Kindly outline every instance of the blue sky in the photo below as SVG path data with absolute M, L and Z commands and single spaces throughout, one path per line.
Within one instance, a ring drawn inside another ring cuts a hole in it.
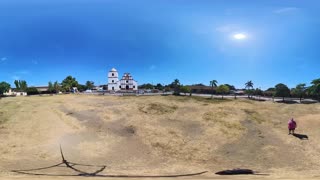
M 256 87 L 267 88 L 272 87 L 278 83 L 286 83 L 290 88 L 299 83 L 308 83 L 312 80 L 320 77 L 320 10 L 320 0 L 270 0 L 266 1 L 248 0 L 136 0 L 56 0 L 52 1 L 32 0 L 25 1 L 11 0 L 0 0 L 0 81 L 6 81 L 12 84 L 15 79 L 27 80 L 29 86 L 47 85 L 48 81 L 61 81 L 68 75 L 73 75 L 81 84 L 90 79 L 97 84 L 105 84 L 107 80 L 107 73 L 113 66 L 121 73 L 130 72 L 139 84 L 150 82 L 166 84 L 177 78 L 184 84 L 204 83 L 208 85 L 210 80 L 215 79 L 221 84 L 228 83 L 234 85 L 238 88 L 243 88 L 246 81 L 252 80 Z M 239 40 L 232 37 L 237 33 L 242 33 L 246 35 L 245 39 Z

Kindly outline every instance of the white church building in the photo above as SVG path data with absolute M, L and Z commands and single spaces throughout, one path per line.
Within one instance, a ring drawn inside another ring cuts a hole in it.
M 124 73 L 124 74 L 120 80 L 119 79 L 118 71 L 114 68 L 113 68 L 109 71 L 108 76 L 108 90 L 111 91 L 124 91 L 126 90 L 131 91 L 129 90 L 134 91 L 138 90 L 138 83 L 134 80 L 130 74 L 131 73 Z

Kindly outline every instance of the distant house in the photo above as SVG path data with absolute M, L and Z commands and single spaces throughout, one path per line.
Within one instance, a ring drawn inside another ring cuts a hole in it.
M 99 91 L 103 91 L 103 86 L 94 86 L 91 90 Z
M 4 93 L 3 95 L 8 96 L 27 96 L 27 92 L 19 91 L 16 92 L 11 89 L 9 89 L 9 91 Z
M 207 94 L 211 94 L 213 90 L 215 92 L 215 88 L 216 89 L 214 86 L 212 90 L 212 87 L 211 86 L 199 85 L 191 85 L 186 87 L 189 87 L 192 93 Z
M 77 87 L 72 87 L 71 90 L 72 93 L 78 93 L 79 92 Z
M 34 87 L 38 90 L 39 93 L 43 92 L 47 92 L 48 90 L 48 86 L 36 86 L 38 87 Z
M 21 92 L 23 91 L 19 92 L 15 92 L 16 94 L 16 96 L 27 96 L 27 92 Z
M 108 76 L 108 90 L 111 91 L 118 91 L 122 90 L 123 91 L 130 90 L 134 91 L 138 90 L 138 83 L 133 78 L 130 74 L 131 73 L 124 73 L 124 74 L 120 80 L 119 81 L 118 71 L 114 68 L 113 68 L 109 71 Z
M 243 90 L 230 90 L 230 93 L 233 94 L 240 95 L 244 95 L 245 93 L 245 91 Z

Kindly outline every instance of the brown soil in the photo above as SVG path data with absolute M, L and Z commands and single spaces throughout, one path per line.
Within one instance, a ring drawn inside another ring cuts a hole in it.
M 59 145 L 61 144 L 66 157 L 70 161 L 86 164 L 107 165 L 107 169 L 100 174 L 113 174 L 144 175 L 190 173 L 209 170 L 208 174 L 193 178 L 220 178 L 213 173 L 224 169 L 239 168 L 247 168 L 269 174 L 271 178 L 279 177 L 300 178 L 305 177 L 316 178 L 320 173 L 317 169 L 320 164 L 320 157 L 318 153 L 320 149 L 319 137 L 320 113 L 320 104 L 305 105 L 297 104 L 281 104 L 269 102 L 260 102 L 244 100 L 213 100 L 201 98 L 164 96 L 142 97 L 126 97 L 71 95 L 57 96 L 4 98 L 0 100 L 0 178 L 51 178 L 47 177 L 22 175 L 10 171 L 16 169 L 29 169 L 53 165 L 60 162 Z M 302 140 L 287 134 L 286 122 L 290 117 L 295 117 L 298 123 L 297 133 L 309 136 L 309 140 Z M 68 169 L 58 167 L 34 172 L 39 173 L 72 175 L 76 173 Z M 96 171 L 93 167 L 79 167 L 86 171 Z

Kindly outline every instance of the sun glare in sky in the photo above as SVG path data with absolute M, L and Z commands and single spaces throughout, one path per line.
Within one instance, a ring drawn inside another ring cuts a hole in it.
M 238 40 L 241 40 L 246 38 L 247 36 L 245 34 L 239 33 L 238 34 L 234 34 L 233 37 Z

